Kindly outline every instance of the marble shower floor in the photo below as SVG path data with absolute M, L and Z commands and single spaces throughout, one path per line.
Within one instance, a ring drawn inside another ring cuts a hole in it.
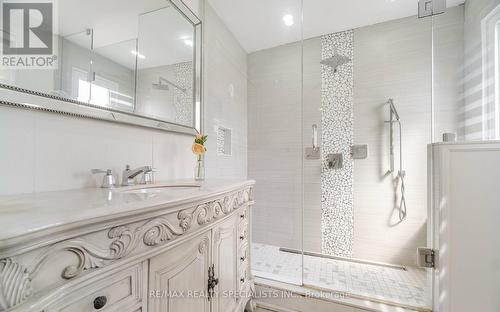
M 369 298 L 385 302 L 393 303 L 408 307 L 424 309 L 429 309 L 430 305 L 428 297 L 429 292 L 426 270 L 408 267 L 404 270 L 397 268 L 325 258 L 314 256 L 304 256 L 304 284 L 319 288 L 332 290 L 364 298 Z M 252 271 L 255 276 L 259 277 L 294 284 L 301 284 L 301 275 L 302 255 L 280 251 L 279 247 L 262 244 L 252 243 Z

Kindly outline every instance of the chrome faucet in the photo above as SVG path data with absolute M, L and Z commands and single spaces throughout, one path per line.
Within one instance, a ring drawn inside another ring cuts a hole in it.
M 143 173 L 144 177 L 142 183 L 143 184 L 150 184 L 154 183 L 153 175 L 154 169 L 150 166 L 146 166 L 140 167 L 136 169 L 131 170 L 129 165 L 127 165 L 125 170 L 123 171 L 122 180 L 122 185 L 125 186 L 130 186 L 135 185 L 135 177 L 142 173 Z

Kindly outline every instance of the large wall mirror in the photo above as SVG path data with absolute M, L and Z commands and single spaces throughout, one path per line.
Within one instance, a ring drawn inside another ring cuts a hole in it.
M 85 0 L 66 0 L 54 2 L 53 16 L 54 24 L 52 28 L 54 66 L 14 66 L 0 68 L 2 104 L 33 108 L 133 124 L 179 132 L 194 133 L 201 129 L 201 21 L 179 0 Z M 3 43 L 12 47 L 19 46 L 23 39 L 12 30 L 8 33 L 3 30 Z

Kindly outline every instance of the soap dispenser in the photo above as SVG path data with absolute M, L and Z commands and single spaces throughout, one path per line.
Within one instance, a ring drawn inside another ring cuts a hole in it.
M 105 173 L 105 175 L 104 175 L 101 187 L 110 189 L 115 187 L 116 183 L 115 176 L 113 175 L 113 171 L 110 169 L 93 169 L 91 170 L 92 174 Z

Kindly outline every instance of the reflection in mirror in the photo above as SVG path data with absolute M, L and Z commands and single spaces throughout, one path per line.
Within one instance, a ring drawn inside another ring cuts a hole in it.
M 92 30 L 88 29 L 78 33 L 60 37 L 61 47 L 59 55 L 61 61 L 59 65 L 60 79 L 60 85 L 56 85 L 53 94 L 62 97 L 84 102 L 88 102 L 90 95 L 90 89 L 88 86 L 90 82 L 91 61 L 92 34 Z M 58 75 L 56 75 L 54 80 L 58 81 Z
M 119 42 L 104 46 L 94 47 L 92 57 L 91 96 L 89 102 L 94 105 L 103 106 L 119 110 L 134 112 L 135 77 L 136 57 L 141 55 L 136 53 L 137 39 L 132 39 L 125 41 Z
M 48 68 L 36 68 L 29 66 L 23 67 L 25 66 L 0 67 L 0 83 L 12 86 L 31 90 L 54 95 L 60 95 L 59 89 L 60 87 L 60 80 L 55 77 L 60 77 L 60 73 L 57 68 L 60 68 L 60 57 L 57 61 L 58 65 Z M 16 38 L 14 34 L 9 34 L 8 38 L 5 31 L 1 31 L 2 40 L 4 45 L 15 46 L 19 45 L 23 38 Z M 65 38 L 55 35 L 53 37 L 53 50 L 58 52 L 59 56 L 63 54 L 62 45 L 65 41 Z
M 0 68 L 0 83 L 6 85 L 2 88 L 12 90 L 9 86 L 20 88 L 24 90 L 13 89 L 17 92 L 26 92 L 46 97 L 50 95 L 63 99 L 76 101 L 109 110 L 145 117 L 163 129 L 181 128 L 190 134 L 195 126 L 200 130 L 201 110 L 201 24 L 197 17 L 179 0 L 147 0 L 143 1 L 131 0 L 65 0 L 59 1 L 56 16 L 58 21 L 53 34 L 55 62 L 56 67 L 36 69 L 30 68 Z M 70 111 L 76 110 L 72 103 L 67 103 Z M 10 42 L 15 44 L 16 37 L 10 36 Z M 176 124 L 171 127 L 163 125 L 164 122 Z M 38 105 L 36 98 L 32 104 Z M 114 114 L 111 120 L 117 120 Z
M 168 6 L 157 10 L 143 14 L 139 18 L 139 28 L 137 80 L 137 112 L 155 118 L 189 126 L 193 125 L 193 85 L 194 73 L 193 68 L 194 30 L 193 25 L 172 6 Z

